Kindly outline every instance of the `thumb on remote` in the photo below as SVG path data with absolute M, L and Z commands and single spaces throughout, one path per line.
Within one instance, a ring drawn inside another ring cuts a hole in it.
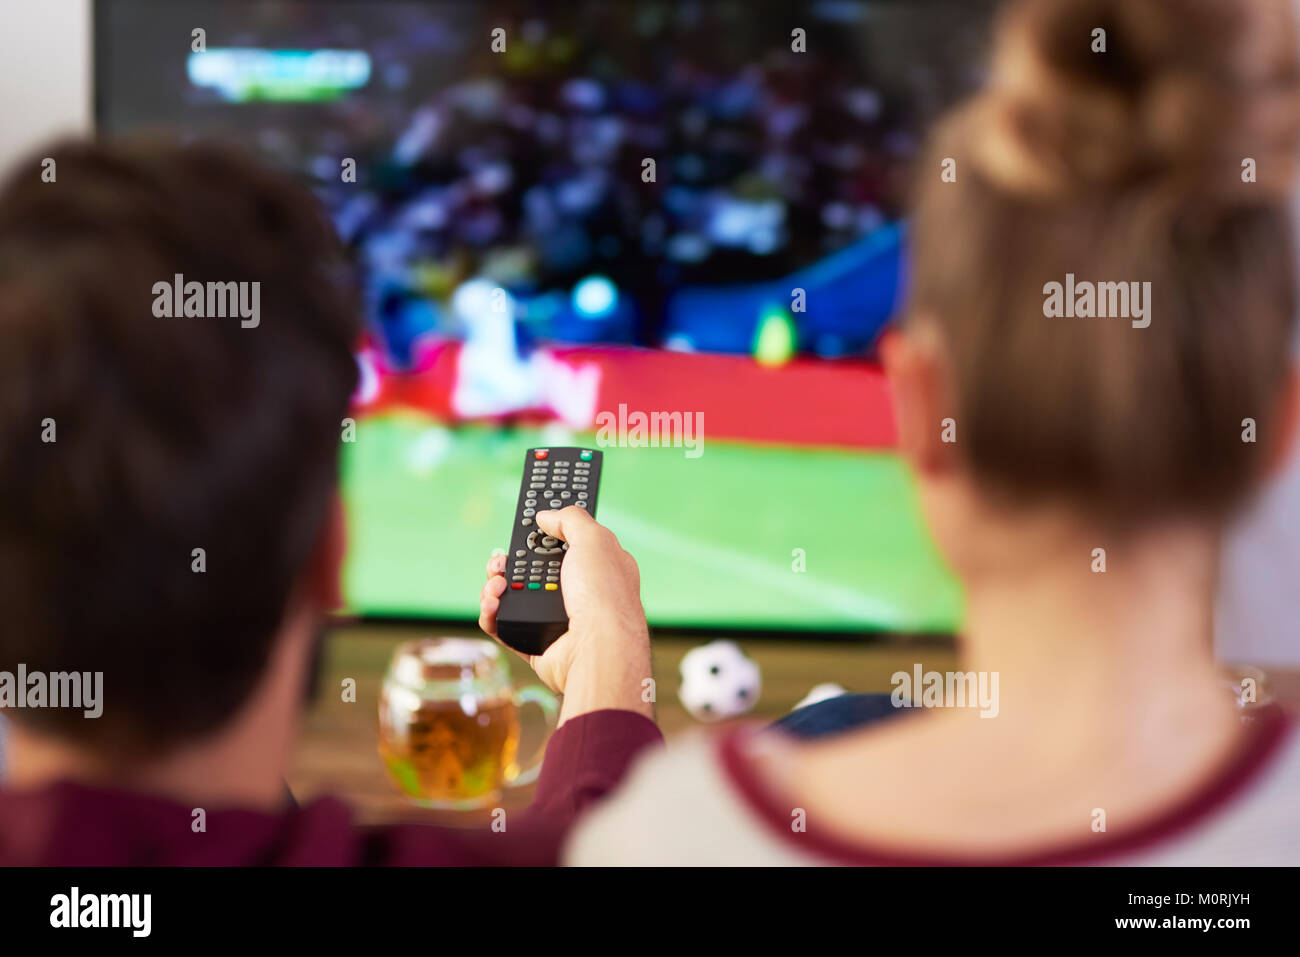
M 578 544 L 584 539 L 600 531 L 600 527 L 586 510 L 575 506 L 570 506 L 560 510 L 543 510 L 536 514 L 537 525 L 547 534 L 573 544 Z

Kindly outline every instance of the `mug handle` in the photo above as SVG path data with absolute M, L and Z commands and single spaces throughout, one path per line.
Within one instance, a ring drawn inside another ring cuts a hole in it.
M 516 690 L 512 699 L 515 706 L 521 710 L 527 704 L 535 704 L 540 707 L 546 719 L 548 732 L 529 765 L 505 783 L 507 787 L 523 786 L 534 782 L 539 776 L 543 757 L 550 735 L 556 728 L 559 706 L 557 697 L 542 686 L 536 685 Z

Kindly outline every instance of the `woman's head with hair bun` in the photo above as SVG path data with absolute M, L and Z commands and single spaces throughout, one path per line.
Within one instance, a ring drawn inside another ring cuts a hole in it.
M 998 21 L 988 86 L 942 121 L 918 170 L 919 196 L 912 227 L 911 300 L 907 328 L 939 332 L 905 341 L 942 343 L 943 414 L 957 420 L 961 440 L 934 460 L 960 462 L 979 487 L 1014 502 L 1062 498 L 1125 523 L 1171 513 L 1222 516 L 1244 498 L 1285 444 L 1287 387 L 1296 303 L 1289 197 L 1296 171 L 1300 124 L 1300 56 L 1291 0 L 1011 0 Z M 1047 291 L 1077 282 L 1149 293 L 1143 323 L 1054 313 L 1045 304 Z M 1247 419 L 1258 433 L 1255 443 L 1241 439 Z
M 1288 190 L 1297 168 L 1297 137 L 1300 133 L 1300 69 L 1289 0 L 1018 0 L 1005 8 L 997 34 L 990 84 L 971 105 L 980 127 L 970 146 L 984 174 L 1006 191 L 1049 198 L 1087 191 L 1112 191 L 1144 186 L 1186 190 L 1250 202 Z M 1254 184 L 1243 184 L 1240 174 L 1245 158 L 1255 159 L 1259 174 Z

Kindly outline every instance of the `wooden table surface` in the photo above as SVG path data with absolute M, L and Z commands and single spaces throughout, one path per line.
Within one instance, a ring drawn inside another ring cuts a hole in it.
M 364 824 L 405 817 L 452 825 L 479 826 L 488 812 L 440 812 L 414 808 L 389 780 L 376 751 L 378 697 L 382 676 L 395 646 L 406 639 L 445 635 L 482 637 L 477 629 L 439 626 L 358 624 L 334 628 L 327 640 L 320 692 L 306 719 L 289 785 L 299 802 L 327 792 L 349 801 Z M 888 692 L 890 675 L 901 670 L 910 672 L 918 662 L 926 670 L 949 671 L 958 665 L 952 642 L 932 639 L 853 641 L 808 639 L 736 638 L 762 670 L 762 692 L 751 717 L 770 720 L 785 714 L 817 684 L 833 681 L 854 692 Z M 701 726 L 677 701 L 680 659 L 689 649 L 712 639 L 699 637 L 655 636 L 654 647 L 658 721 L 667 739 Z M 1268 670 L 1268 686 L 1278 700 L 1300 708 L 1300 671 Z M 521 757 L 541 742 L 545 730 L 536 707 L 525 709 Z M 519 658 L 509 656 L 516 687 L 536 683 L 530 669 Z M 526 805 L 531 798 L 530 788 L 521 788 L 505 794 L 499 804 L 509 809 Z M 356 702 L 343 702 L 340 690 L 346 677 L 356 680 Z

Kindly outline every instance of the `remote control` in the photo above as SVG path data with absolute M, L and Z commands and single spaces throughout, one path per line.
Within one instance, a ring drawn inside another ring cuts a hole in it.
M 501 599 L 497 616 L 497 634 L 505 644 L 528 655 L 540 654 L 569 628 L 560 585 L 560 571 L 568 544 L 545 534 L 535 523 L 536 511 L 576 505 L 594 515 L 602 461 L 601 451 L 578 448 L 537 448 L 528 450 L 506 563 L 507 587 Z

